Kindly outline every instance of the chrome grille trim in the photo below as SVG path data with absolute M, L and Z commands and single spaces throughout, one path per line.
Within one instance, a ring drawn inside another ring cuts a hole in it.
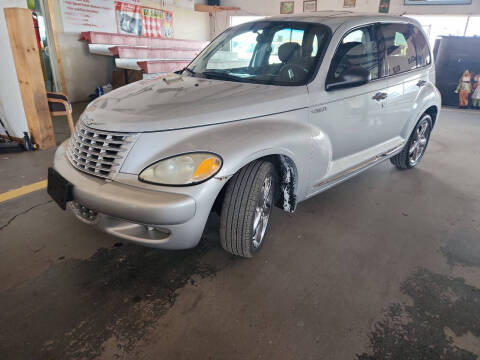
M 80 153 L 86 153 L 92 155 L 98 155 L 98 152 L 89 150 L 82 149 L 81 151 L 76 148 L 73 148 L 74 154 L 81 156 L 82 154 Z M 115 159 L 121 159 L 124 157 L 117 155 L 110 155 L 110 154 L 107 156 L 103 156 L 106 157 L 107 157 Z
M 131 142 L 130 140 L 110 140 L 109 143 L 112 144 L 120 144 L 120 145 Z M 85 139 L 94 140 L 94 141 L 98 140 L 97 138 L 86 135 L 83 135 L 84 140 Z M 108 134 L 102 133 L 103 134 L 98 134 L 101 135 L 108 136 Z
M 112 161 L 103 160 L 103 158 L 97 158 L 99 159 L 92 158 L 95 160 L 87 160 L 87 158 L 82 157 L 83 155 L 82 154 L 74 153 L 70 152 L 70 155 L 73 156 L 76 161 L 78 161 L 83 164 L 88 165 L 89 162 L 95 161 L 97 163 L 95 164 L 90 164 L 93 166 L 101 165 L 107 167 L 111 168 L 113 166 L 118 166 L 119 164 L 118 162 Z M 72 150 L 76 151 L 75 149 Z
M 117 152 L 119 151 L 119 147 L 103 146 L 97 145 L 99 144 L 86 143 L 75 136 L 74 135 L 74 140 L 77 146 L 81 149 L 83 145 L 84 147 L 85 145 L 85 149 L 87 149 L 87 147 L 92 149 L 96 149 L 100 151 L 108 151 Z
M 70 139 L 66 153 L 67 157 L 72 165 L 80 171 L 102 178 L 111 179 L 117 174 L 127 153 L 133 144 L 137 135 L 133 133 L 116 133 L 96 130 L 88 127 L 80 120 L 75 129 L 74 133 Z

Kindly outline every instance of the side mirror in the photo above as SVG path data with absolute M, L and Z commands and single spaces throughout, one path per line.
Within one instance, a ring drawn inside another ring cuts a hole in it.
M 358 86 L 363 85 L 369 82 L 370 78 L 370 72 L 363 67 L 359 66 L 355 66 L 347 69 L 343 72 L 339 78 L 333 82 L 328 82 L 326 86 L 326 90 L 329 91 L 338 89 L 354 87 Z

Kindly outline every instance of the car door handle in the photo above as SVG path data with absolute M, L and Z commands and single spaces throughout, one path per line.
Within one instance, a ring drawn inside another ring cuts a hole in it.
M 383 100 L 387 98 L 388 94 L 383 92 L 379 92 L 377 93 L 371 98 L 377 101 Z
M 425 85 L 426 83 L 426 81 L 425 80 L 421 80 L 419 81 L 418 81 L 416 85 L 419 87 L 421 87 Z

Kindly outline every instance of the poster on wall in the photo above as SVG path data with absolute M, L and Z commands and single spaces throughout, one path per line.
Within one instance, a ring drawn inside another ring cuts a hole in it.
M 468 5 L 472 4 L 472 0 L 404 0 L 404 4 L 407 5 Z
M 280 14 L 293 14 L 294 12 L 294 1 L 286 1 L 280 3 Z
M 379 7 L 379 13 L 381 13 L 388 14 L 389 10 L 390 0 L 380 0 Z
M 303 11 L 306 12 L 316 12 L 317 8 L 317 1 L 315 0 L 312 1 L 308 0 L 303 2 Z
M 126 0 L 122 1 L 106 0 L 60 0 L 60 6 L 62 17 L 64 32 L 69 33 L 77 33 L 85 31 L 91 31 L 127 34 L 154 37 L 173 37 L 173 23 L 172 12 L 160 9 L 157 9 L 142 5 L 142 0 Z M 178 0 L 187 3 L 191 0 Z
M 115 10 L 117 29 L 118 33 L 132 35 L 154 37 L 173 37 L 173 24 L 172 13 L 169 11 L 159 9 L 155 9 L 134 4 L 122 2 L 115 2 Z
M 343 7 L 346 8 L 354 8 L 356 4 L 356 0 L 344 0 L 344 4 Z
M 117 29 L 115 21 L 115 5 L 113 0 L 91 0 L 87 1 L 81 0 L 60 0 L 60 6 L 62 17 L 64 32 L 71 32 L 94 31 L 115 33 Z

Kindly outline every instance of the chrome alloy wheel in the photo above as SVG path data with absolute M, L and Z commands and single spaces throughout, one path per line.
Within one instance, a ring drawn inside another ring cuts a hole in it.
M 409 159 L 409 164 L 414 167 L 419 161 L 425 151 L 428 140 L 430 130 L 429 129 L 430 125 L 428 118 L 424 118 L 417 128 L 415 132 L 413 140 L 410 146 L 408 155 Z
M 253 230 L 252 243 L 254 248 L 259 248 L 263 240 L 267 227 L 269 218 L 271 213 L 273 198 L 273 188 L 272 184 L 273 180 L 271 176 L 267 176 L 264 180 L 262 188 L 261 195 L 256 206 L 254 219 L 253 226 Z

